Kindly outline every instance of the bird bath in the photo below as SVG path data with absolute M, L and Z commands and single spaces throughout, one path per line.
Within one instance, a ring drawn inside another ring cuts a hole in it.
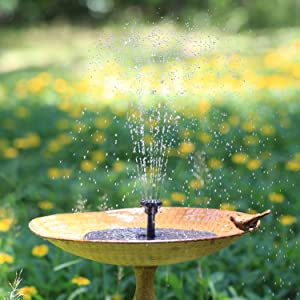
M 260 224 L 260 218 L 270 213 L 270 210 L 254 215 L 233 211 L 203 208 L 171 207 L 162 207 L 160 213 L 156 214 L 155 227 L 159 229 L 193 230 L 210 233 L 213 235 L 198 238 L 176 239 L 163 240 L 159 239 L 129 240 L 88 240 L 84 238 L 87 233 L 94 231 L 114 229 L 143 228 L 146 232 L 144 208 L 134 208 L 95 212 L 56 214 L 37 218 L 28 223 L 32 232 L 49 241 L 61 249 L 81 257 L 104 263 L 123 266 L 133 266 L 136 278 L 135 300 L 156 300 L 153 285 L 156 268 L 161 265 L 174 264 L 193 260 L 213 253 L 227 246 L 241 237 L 246 233 L 258 228 Z

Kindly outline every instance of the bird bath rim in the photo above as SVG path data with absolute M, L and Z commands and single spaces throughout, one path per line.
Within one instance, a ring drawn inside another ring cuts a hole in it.
M 220 235 L 196 238 L 175 239 L 161 240 L 163 239 L 143 240 L 118 240 L 114 239 L 104 240 L 86 240 L 81 237 L 75 238 L 47 235 L 48 234 L 43 234 L 38 230 L 34 226 L 37 221 L 47 218 L 71 216 L 71 215 L 75 217 L 82 215 L 98 215 L 99 213 L 112 214 L 118 214 L 121 212 L 132 212 L 135 210 L 139 212 L 143 211 L 143 208 L 121 208 L 123 209 L 118 209 L 103 211 L 82 212 L 76 213 L 61 213 L 44 216 L 35 218 L 29 222 L 29 227 L 32 232 L 37 235 L 45 239 L 79 242 L 80 243 L 95 243 L 128 244 L 162 244 L 171 243 L 194 242 L 208 240 L 216 240 L 224 238 L 232 238 L 240 236 L 249 232 L 248 230 L 243 230 L 237 227 L 236 228 L 236 233 L 228 234 L 224 234 Z M 232 215 L 242 216 L 250 218 L 251 216 L 262 215 L 260 214 L 249 214 L 241 212 L 229 210 L 223 210 L 211 208 L 185 207 L 164 207 L 160 209 L 159 214 L 163 214 L 163 211 L 171 209 L 174 210 L 189 209 L 194 210 L 194 209 L 213 212 L 211 211 L 222 211 L 223 213 L 227 213 L 231 221 Z M 127 228 L 131 228 L 128 226 L 116 226 L 108 228 L 109 229 L 116 228 L 120 229 Z M 253 230 L 259 229 L 260 224 L 259 216 L 256 226 Z M 180 225 L 178 228 L 171 226 L 169 228 L 181 230 Z M 268 210 L 263 216 L 270 213 L 272 211 Z M 142 228 L 147 229 L 143 225 Z M 216 233 L 213 230 L 212 233 Z

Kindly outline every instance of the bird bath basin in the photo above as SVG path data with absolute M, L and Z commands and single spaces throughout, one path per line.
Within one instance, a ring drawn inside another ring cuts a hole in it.
M 156 215 L 155 224 L 156 228 L 161 229 L 171 228 L 178 230 L 192 230 L 208 232 L 214 235 L 196 238 L 160 240 L 161 239 L 145 240 L 87 240 L 83 238 L 89 232 L 109 229 L 146 228 L 145 215 L 142 208 L 123 209 L 97 212 L 71 213 L 59 214 L 36 218 L 29 223 L 30 229 L 36 234 L 64 250 L 81 257 L 108 264 L 130 266 L 134 266 L 136 277 L 136 283 L 135 300 L 156 300 L 153 285 L 154 276 L 157 266 L 169 264 L 174 264 L 192 260 L 211 254 L 227 246 L 241 237 L 246 233 L 258 228 L 260 223 L 260 218 L 270 213 L 269 210 L 263 213 L 254 215 L 233 211 L 213 209 L 177 207 L 165 207 Z

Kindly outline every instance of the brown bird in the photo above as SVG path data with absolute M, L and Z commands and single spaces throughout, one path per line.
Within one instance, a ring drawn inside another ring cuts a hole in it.
M 265 216 L 271 213 L 271 210 L 267 210 L 261 213 L 255 214 L 254 213 L 253 217 L 245 219 L 244 217 L 235 217 L 231 216 L 230 219 L 235 225 L 238 228 L 243 231 L 252 231 L 258 228 L 258 227 L 260 223 L 260 219 Z

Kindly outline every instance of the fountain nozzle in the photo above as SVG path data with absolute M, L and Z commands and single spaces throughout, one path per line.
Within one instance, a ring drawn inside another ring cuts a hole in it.
M 139 203 L 145 208 L 145 212 L 148 216 L 147 229 L 147 239 L 150 240 L 154 239 L 155 237 L 155 214 L 159 211 L 157 210 L 161 207 L 162 203 L 160 200 L 143 200 Z

